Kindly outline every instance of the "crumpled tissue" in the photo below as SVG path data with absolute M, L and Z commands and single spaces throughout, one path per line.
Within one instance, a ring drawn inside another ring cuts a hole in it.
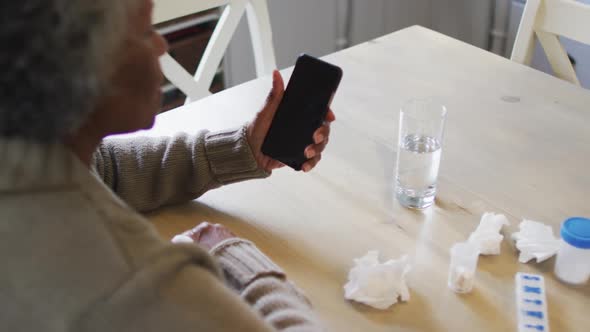
M 486 212 L 481 216 L 480 223 L 477 228 L 469 237 L 468 241 L 478 246 L 481 254 L 484 255 L 499 255 L 500 253 L 501 243 L 504 237 L 500 232 L 503 226 L 506 226 L 510 224 L 507 218 L 503 215 Z
M 194 243 L 194 240 L 190 237 L 187 235 L 183 234 L 179 234 L 179 235 L 174 236 L 171 241 L 173 243 Z
M 519 260 L 522 264 L 536 258 L 538 264 L 550 258 L 558 252 L 560 242 L 554 235 L 551 227 L 540 222 L 524 219 L 519 226 L 520 231 L 512 234 L 512 239 L 516 241 L 516 246 L 520 253 Z
M 385 309 L 398 302 L 398 297 L 402 301 L 407 302 L 410 298 L 410 293 L 405 281 L 405 278 L 411 268 L 408 260 L 408 256 L 404 255 L 398 260 L 389 260 L 383 263 L 379 263 L 379 255 L 378 251 L 369 251 L 366 255 L 360 258 L 354 259 L 355 265 L 350 271 L 348 277 L 348 282 L 344 287 L 346 299 L 360 302 L 378 309 Z

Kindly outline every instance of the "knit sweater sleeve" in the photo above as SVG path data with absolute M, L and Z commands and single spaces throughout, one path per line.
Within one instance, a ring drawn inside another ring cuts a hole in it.
M 227 283 L 255 310 L 262 316 L 265 321 L 271 325 L 278 331 L 323 331 L 312 310 L 311 304 L 305 296 L 294 284 L 287 280 L 284 272 L 256 247 L 252 242 L 239 238 L 231 238 L 220 243 L 211 250 L 211 254 L 216 258 L 223 271 Z
M 143 264 L 130 273 L 111 294 L 99 298 L 81 311 L 70 330 L 84 332 L 115 331 L 161 332 L 166 331 L 184 332 L 195 331 L 224 332 L 236 331 L 251 332 L 317 332 L 322 330 L 304 297 L 285 279 L 284 274 L 249 242 L 233 238 L 217 247 L 217 255 L 222 261 L 222 269 L 234 274 L 233 285 L 238 288 L 228 288 L 217 272 L 217 268 L 208 263 L 213 261 L 201 253 L 199 248 L 189 244 L 171 245 L 164 250 L 157 251 Z
M 151 137 L 121 138 L 108 138 L 103 141 L 94 155 L 94 165 L 98 174 L 115 193 L 138 211 L 149 211 L 164 205 L 189 201 L 198 197 L 209 190 L 230 183 L 268 176 L 266 172 L 259 168 L 246 138 L 246 126 L 240 128 L 217 132 L 202 131 L 195 135 L 180 133 L 170 137 L 155 138 Z

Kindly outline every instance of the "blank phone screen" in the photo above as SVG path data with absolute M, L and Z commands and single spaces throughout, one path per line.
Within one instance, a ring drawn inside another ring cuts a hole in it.
M 341 78 L 341 70 L 337 67 L 309 56 L 303 55 L 298 60 L 264 143 L 263 148 L 264 153 L 296 169 L 300 169 L 301 164 L 305 161 L 304 151 L 307 146 L 313 143 L 313 134 L 323 123 L 332 97 L 335 92 Z

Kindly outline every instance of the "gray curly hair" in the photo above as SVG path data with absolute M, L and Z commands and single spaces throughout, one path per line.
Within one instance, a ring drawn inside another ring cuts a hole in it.
M 20 138 L 35 141 L 58 141 L 79 128 L 93 110 L 97 97 L 106 92 L 113 69 L 113 56 L 121 46 L 127 29 L 127 13 L 140 1 L 132 0 L 0 0 L 0 138 Z

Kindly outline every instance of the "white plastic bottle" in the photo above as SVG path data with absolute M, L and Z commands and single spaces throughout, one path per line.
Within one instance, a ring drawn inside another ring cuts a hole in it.
M 576 285 L 581 285 L 586 283 L 590 278 L 590 219 L 576 217 L 568 219 L 562 224 L 561 233 L 562 238 L 556 260 L 555 267 L 555 274 L 563 282 Z

